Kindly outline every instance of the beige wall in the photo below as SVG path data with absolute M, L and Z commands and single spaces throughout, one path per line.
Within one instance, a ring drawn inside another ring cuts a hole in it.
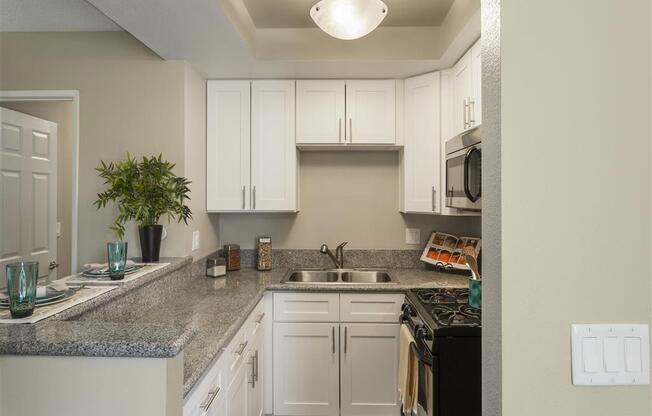
M 57 240 L 57 261 L 59 265 L 57 272 L 58 277 L 69 276 L 71 269 L 72 219 L 72 184 L 73 136 L 73 105 L 71 101 L 22 101 L 20 102 L 2 102 L 0 106 L 57 123 L 57 220 L 61 225 L 61 233 Z
M 218 227 L 218 219 L 216 215 L 207 215 L 206 210 L 206 80 L 197 73 L 190 65 L 186 63 L 184 73 L 184 120 L 185 138 L 184 143 L 185 175 L 191 182 L 191 200 L 189 205 L 193 213 L 193 221 L 186 230 L 184 244 L 185 252 L 191 254 L 196 258 L 201 257 L 214 252 L 218 245 L 217 231 Z M 198 250 L 192 252 L 192 237 L 193 231 L 200 231 L 200 242 Z
M 614 1 L 503 0 L 501 17 L 502 93 L 502 399 L 504 416 L 566 416 L 593 415 L 648 416 L 652 413 L 650 386 L 624 387 L 575 387 L 571 384 L 570 327 L 572 323 L 650 323 L 651 309 L 651 77 L 651 13 L 649 0 Z
M 405 244 L 405 227 L 421 229 L 422 244 L 433 229 L 474 236 L 480 236 L 480 217 L 470 218 L 442 217 L 423 215 L 403 215 L 398 212 L 398 152 L 302 152 L 300 159 L 300 212 L 296 214 L 220 214 L 220 239 L 222 243 L 238 243 L 244 248 L 254 248 L 255 236 L 271 235 L 274 248 L 299 248 L 318 249 L 322 241 L 332 246 L 342 241 L 349 241 L 349 248 L 422 248 L 417 246 Z
M 177 174 L 184 174 L 184 136 L 186 132 L 185 102 L 186 68 L 183 62 L 162 60 L 126 32 L 77 32 L 73 33 L 0 33 L 0 89 L 26 90 L 71 89 L 80 90 L 80 171 L 79 194 L 79 263 L 105 259 L 104 243 L 114 237 L 108 230 L 114 214 L 112 209 L 95 210 L 92 204 L 98 192 L 104 188 L 94 169 L 102 159 L 108 161 L 122 159 L 127 151 L 136 156 L 162 153 L 166 159 L 177 163 Z M 162 244 L 162 256 L 178 256 L 187 254 L 185 247 L 186 226 L 171 223 L 167 226 L 168 237 Z M 130 255 L 139 255 L 140 251 L 136 226 L 129 226 L 127 234 Z

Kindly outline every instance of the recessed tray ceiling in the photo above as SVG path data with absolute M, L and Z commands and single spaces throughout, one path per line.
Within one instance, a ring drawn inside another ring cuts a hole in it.
M 243 0 L 254 24 L 258 28 L 306 28 L 315 26 L 309 15 L 309 10 L 319 0 Z M 389 12 L 381 26 L 440 26 L 455 0 L 382 0 L 387 4 Z

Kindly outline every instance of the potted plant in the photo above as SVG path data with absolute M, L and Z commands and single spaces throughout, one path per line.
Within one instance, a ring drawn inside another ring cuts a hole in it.
M 188 220 L 192 218 L 192 212 L 184 202 L 189 199 L 189 181 L 183 177 L 176 176 L 173 172 L 175 164 L 162 160 L 162 155 L 143 158 L 139 161 L 128 154 L 126 159 L 119 162 L 106 164 L 103 160 L 97 169 L 99 177 L 104 178 L 104 184 L 108 186 L 107 190 L 99 194 L 95 204 L 97 209 L 105 207 L 110 202 L 116 203 L 119 213 L 111 228 L 122 240 L 125 230 L 125 223 L 133 219 L 138 223 L 143 262 L 159 262 L 160 247 L 163 227 L 159 222 L 160 217 L 166 216 L 169 221 L 174 220 L 188 224 Z

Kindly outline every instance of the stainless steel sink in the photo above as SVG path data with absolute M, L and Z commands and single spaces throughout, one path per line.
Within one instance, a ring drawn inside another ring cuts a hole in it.
M 329 270 L 305 269 L 303 270 L 291 270 L 284 278 L 281 283 L 295 283 L 318 284 L 390 284 L 394 283 L 387 271 L 379 270 L 353 269 L 335 269 Z

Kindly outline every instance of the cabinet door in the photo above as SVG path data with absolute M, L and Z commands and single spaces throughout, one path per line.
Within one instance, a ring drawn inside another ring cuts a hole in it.
M 341 403 L 343 416 L 353 415 L 394 416 L 400 414 L 398 399 L 399 324 L 342 324 L 341 329 Z
M 440 166 L 441 162 L 440 145 L 440 73 L 431 73 L 407 79 L 405 83 L 405 129 L 404 146 L 401 163 L 402 174 L 403 212 L 426 213 L 439 213 L 441 208 L 438 198 L 441 194 Z
M 453 135 L 457 135 L 469 128 L 469 104 L 471 100 L 472 92 L 472 72 L 471 51 L 468 51 L 453 68 L 454 84 L 454 106 L 455 122 Z
M 247 410 L 247 392 L 248 378 L 250 366 L 242 365 L 235 374 L 228 389 L 227 400 L 227 416 L 243 416 L 248 415 Z M 250 358 L 244 357 L 248 360 Z
M 297 102 L 296 115 L 296 144 L 335 144 L 344 142 L 345 94 L 345 80 L 298 80 L 296 84 L 296 98 Z
M 472 127 L 478 127 L 482 122 L 482 56 L 481 39 L 471 48 L 472 78 L 472 89 L 470 113 L 470 122 Z
M 262 211 L 296 211 L 297 177 L 297 150 L 295 144 L 295 81 L 252 81 L 252 106 L 251 113 L 252 121 L 251 144 L 251 209 Z
M 207 81 L 207 211 L 234 211 L 249 210 L 250 204 L 250 81 Z
M 252 346 L 249 361 L 250 372 L 248 385 L 247 398 L 247 416 L 263 416 L 263 390 L 264 382 L 263 378 L 264 360 L 265 359 L 264 354 L 262 333 L 260 333 Z
M 346 132 L 346 141 L 351 144 L 394 144 L 396 140 L 396 101 L 395 96 L 396 84 L 394 80 L 356 80 L 346 82 L 346 111 L 347 115 Z
M 322 416 L 339 415 L 339 351 L 338 344 L 339 324 L 329 323 L 275 323 L 273 345 L 274 415 L 318 415 Z

